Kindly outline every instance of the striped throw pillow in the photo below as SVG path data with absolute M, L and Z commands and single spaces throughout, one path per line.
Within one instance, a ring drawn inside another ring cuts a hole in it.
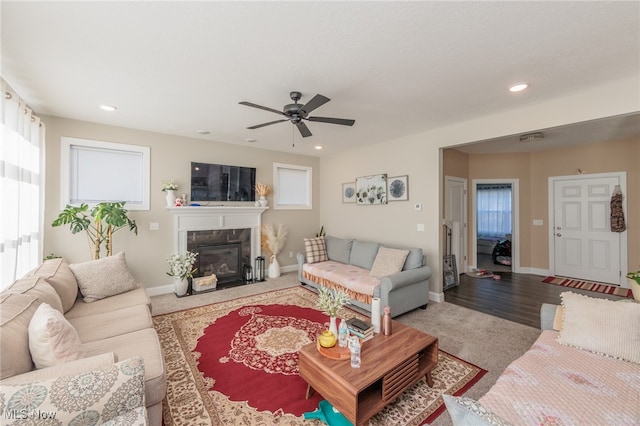
M 305 246 L 306 258 L 308 263 L 315 263 L 329 260 L 328 259 L 327 252 L 325 241 L 323 236 L 319 237 L 313 238 L 305 238 L 304 241 Z

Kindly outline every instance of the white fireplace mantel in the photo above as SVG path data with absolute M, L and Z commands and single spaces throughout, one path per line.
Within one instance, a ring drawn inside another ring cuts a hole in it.
M 187 251 L 187 232 L 192 231 L 220 230 L 229 229 L 251 229 L 251 258 L 253 259 L 261 253 L 261 214 L 268 209 L 267 207 L 241 206 L 184 206 L 167 208 L 174 215 L 174 240 L 173 245 L 175 253 L 183 253 Z

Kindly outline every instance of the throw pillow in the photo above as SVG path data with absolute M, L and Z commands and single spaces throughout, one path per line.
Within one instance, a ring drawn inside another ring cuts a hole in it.
M 380 247 L 376 256 L 369 275 L 381 278 L 401 271 L 410 250 L 401 250 L 384 247 Z
M 89 370 L 78 374 L 65 376 L 20 385 L 0 384 L 0 400 L 9 404 L 4 407 L 7 412 L 14 409 L 18 415 L 23 412 L 29 417 L 21 421 L 27 424 L 43 424 L 42 415 L 55 415 L 55 420 L 44 424 L 145 424 L 144 364 L 140 355 L 109 366 Z
M 78 264 L 71 264 L 70 267 L 76 278 L 84 301 L 88 303 L 136 289 L 138 285 L 128 269 L 124 253 L 121 252 L 116 255 Z
M 29 324 L 28 330 L 29 342 L 29 347 L 33 361 L 38 369 L 52 366 L 63 362 L 75 360 L 83 357 L 82 345 L 78 334 L 71 324 L 65 319 L 61 312 L 53 308 L 46 303 L 42 303 L 36 310 Z
M 467 397 L 456 397 L 444 394 L 442 396 L 454 426 L 510 426 L 511 424 L 496 414 L 486 410 L 479 402 Z
M 34 275 L 45 278 L 49 284 L 53 287 L 58 294 L 61 300 L 63 308 L 65 313 L 71 309 L 76 301 L 78 290 L 78 284 L 74 275 L 69 266 L 69 263 L 63 258 L 48 259 L 28 274 L 28 276 Z
M 304 238 L 304 242 L 307 262 L 310 263 L 315 263 L 324 261 L 328 261 L 327 251 L 324 237 L 320 237 L 312 238 Z
M 564 310 L 563 326 L 559 336 L 559 343 L 618 358 L 640 364 L 640 304 L 629 301 L 616 301 L 591 297 L 571 292 L 562 292 L 561 297 Z

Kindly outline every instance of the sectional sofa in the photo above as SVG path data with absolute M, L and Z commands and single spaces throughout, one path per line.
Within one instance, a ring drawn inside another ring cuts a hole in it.
M 429 297 L 429 280 L 431 276 L 431 270 L 426 264 L 422 249 L 390 247 L 377 242 L 372 242 L 329 236 L 305 239 L 305 253 L 297 253 L 298 269 L 298 277 L 301 283 L 316 288 L 322 286 L 344 290 L 351 298 L 350 304 L 370 314 L 373 297 L 380 298 L 381 307 L 389 306 L 394 317 L 417 308 L 426 308 Z
M 130 417 L 141 411 L 134 410 L 136 403 L 141 402 L 143 414 L 151 425 L 162 425 L 162 403 L 166 390 L 164 362 L 157 334 L 153 327 L 150 300 L 144 288 L 130 275 L 123 252 L 114 256 L 94 261 L 70 265 L 65 259 L 50 259 L 24 277 L 18 280 L 0 294 L 0 355 L 1 359 L 0 400 L 5 404 L 11 396 L 25 392 L 20 386 L 37 386 L 53 395 L 53 389 L 69 377 L 91 382 L 96 388 L 96 399 L 67 409 L 67 416 L 90 416 L 100 423 L 111 421 L 131 404 L 131 410 L 126 415 Z M 117 378 L 119 372 L 131 373 L 125 386 Z M 31 407 L 42 411 L 44 405 Z M 60 420 L 64 413 L 60 411 L 56 418 Z M 143 375 L 135 380 L 135 374 Z

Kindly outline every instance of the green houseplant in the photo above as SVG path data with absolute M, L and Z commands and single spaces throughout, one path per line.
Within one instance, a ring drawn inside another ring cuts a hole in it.
M 627 276 L 632 292 L 633 296 L 635 300 L 640 301 L 640 270 L 632 272 L 628 272 Z
M 99 259 L 103 246 L 106 251 L 106 256 L 111 256 L 113 247 L 113 234 L 120 229 L 127 227 L 137 235 L 137 226 L 136 222 L 128 217 L 128 211 L 124 208 L 125 202 L 100 202 L 90 210 L 87 204 L 83 203 L 79 206 L 75 206 L 67 205 L 64 209 L 52 223 L 52 226 L 56 227 L 68 224 L 73 235 L 84 230 L 87 235 L 93 260 Z

